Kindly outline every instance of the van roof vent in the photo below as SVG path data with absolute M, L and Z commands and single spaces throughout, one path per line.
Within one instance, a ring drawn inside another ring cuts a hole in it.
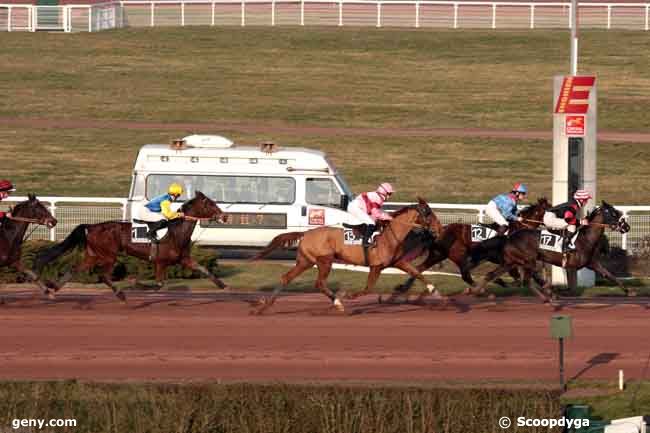
M 183 138 L 183 140 L 186 144 L 188 146 L 200 148 L 228 148 L 234 146 L 234 143 L 230 140 L 224 137 L 216 135 L 205 135 L 195 134 Z

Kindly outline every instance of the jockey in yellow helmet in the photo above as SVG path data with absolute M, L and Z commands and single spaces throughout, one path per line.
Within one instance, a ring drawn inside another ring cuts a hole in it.
M 146 237 L 157 243 L 156 231 L 167 227 L 170 219 L 172 220 L 185 217 L 182 212 L 176 212 L 171 209 L 171 204 L 176 201 L 183 193 L 183 189 L 181 185 L 174 183 L 169 186 L 167 193 L 158 196 L 149 201 L 142 209 L 140 215 L 140 219 L 149 223 L 149 230 Z

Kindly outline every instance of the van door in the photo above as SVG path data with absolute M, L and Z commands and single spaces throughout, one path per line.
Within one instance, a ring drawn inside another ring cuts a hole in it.
M 305 184 L 305 200 L 306 204 L 303 219 L 305 230 L 323 226 L 339 225 L 349 220 L 349 215 L 346 210 L 341 209 L 341 196 L 343 193 L 342 189 L 338 186 L 332 177 L 307 177 Z

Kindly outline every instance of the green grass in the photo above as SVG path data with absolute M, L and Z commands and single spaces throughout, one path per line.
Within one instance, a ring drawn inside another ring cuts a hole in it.
M 356 192 L 371 188 L 384 179 L 395 183 L 399 191 L 394 200 L 411 201 L 417 193 L 437 202 L 484 202 L 519 178 L 530 184 L 533 197 L 551 194 L 551 141 L 394 136 L 389 132 L 320 135 L 291 127 L 310 126 L 372 128 L 431 127 L 533 129 L 551 129 L 552 76 L 568 71 L 568 33 L 561 31 L 435 31 L 353 28 L 191 28 L 128 29 L 87 34 L 6 33 L 0 53 L 0 117 L 118 120 L 207 123 L 200 131 L 176 129 L 161 130 L 0 127 L 0 150 L 11 157 L 12 166 L 5 166 L 2 175 L 16 180 L 21 192 L 62 195 L 126 196 L 137 148 L 146 143 L 163 142 L 194 132 L 223 134 L 247 145 L 270 139 L 282 145 L 300 145 L 324 150 L 332 157 Z M 599 129 L 650 131 L 650 120 L 644 107 L 650 106 L 650 57 L 644 55 L 648 37 L 642 32 L 582 31 L 580 69 L 598 75 Z M 650 200 L 650 185 L 645 181 L 650 152 L 647 146 L 610 142 L 599 144 L 599 195 L 616 203 L 645 204 Z M 240 122 L 245 124 L 290 127 L 279 133 L 216 130 L 209 122 Z
M 606 420 L 636 416 L 643 415 L 650 415 L 650 383 L 636 381 L 627 383 L 624 391 L 618 391 L 618 383 L 607 382 L 581 381 L 570 386 L 569 391 L 562 399 L 563 404 L 571 403 L 591 405 L 592 413 L 596 416 Z

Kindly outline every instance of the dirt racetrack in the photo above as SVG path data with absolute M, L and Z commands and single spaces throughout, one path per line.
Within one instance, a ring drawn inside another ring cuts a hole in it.
M 345 316 L 327 311 L 326 299 L 317 293 L 282 297 L 274 309 L 264 316 L 249 316 L 250 301 L 260 295 L 237 293 L 131 293 L 127 305 L 120 303 L 107 291 L 66 291 L 53 301 L 32 298 L 33 289 L 22 286 L 2 289 L 0 311 L 0 379 L 43 379 L 70 378 L 108 380 L 341 381 L 368 381 L 413 382 L 451 380 L 557 381 L 557 343 L 549 337 L 549 320 L 556 313 L 572 315 L 576 337 L 567 344 L 567 377 L 616 379 L 619 369 L 625 369 L 626 378 L 641 378 L 648 359 L 650 344 L 648 299 L 566 302 L 558 312 L 529 298 L 505 300 L 496 305 L 463 297 L 449 306 L 377 305 L 375 295 L 348 302 Z

